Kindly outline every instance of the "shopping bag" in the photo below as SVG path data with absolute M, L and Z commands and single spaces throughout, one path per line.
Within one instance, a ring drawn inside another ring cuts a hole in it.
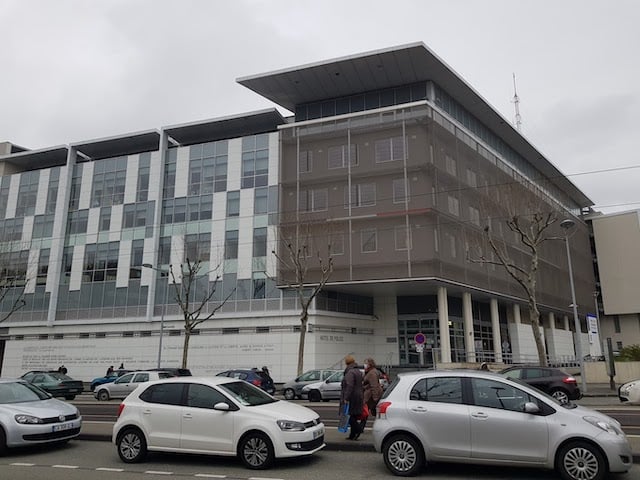
M 367 404 L 365 403 L 363 406 L 361 414 L 358 416 L 358 420 L 362 421 L 367 420 L 368 416 L 370 415 L 370 411 Z
M 338 431 L 342 433 L 348 432 L 349 428 L 349 405 L 345 404 L 340 410 L 338 425 Z

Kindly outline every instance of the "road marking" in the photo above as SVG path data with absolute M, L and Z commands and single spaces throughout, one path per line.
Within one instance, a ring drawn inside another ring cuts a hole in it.
M 146 474 L 165 475 L 172 475 L 173 473 L 174 472 L 162 471 L 155 471 L 149 470 L 151 471 L 147 471 L 143 472 Z
M 15 462 L 17 463 L 12 463 L 9 465 L 14 466 L 35 466 L 35 464 L 31 463 L 25 463 Z
M 247 480 L 284 480 L 282 479 L 270 477 L 249 477 L 249 479 Z
M 201 474 L 197 474 L 193 475 L 196 477 L 207 478 L 226 478 L 226 475 L 222 475 L 210 474 L 202 473 Z
M 95 469 L 95 470 L 99 471 L 118 472 L 123 472 L 124 470 L 125 469 L 117 468 L 100 467 Z
M 53 468 L 71 469 L 76 469 L 80 468 L 79 466 L 71 465 L 52 465 Z

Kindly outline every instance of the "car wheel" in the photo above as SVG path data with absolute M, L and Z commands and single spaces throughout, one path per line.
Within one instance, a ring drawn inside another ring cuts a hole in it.
M 274 450 L 270 440 L 265 434 L 258 432 L 251 432 L 244 437 L 241 441 L 238 448 L 238 453 L 245 466 L 250 469 L 266 469 L 270 467 L 274 459 Z
M 75 399 L 76 396 L 74 395 L 68 395 L 64 397 L 67 400 L 71 400 Z
M 607 466 L 604 457 L 598 448 L 588 443 L 579 441 L 570 443 L 564 446 L 559 450 L 556 462 L 557 467 L 561 476 L 566 480 L 603 480 L 607 474 Z
M 421 446 L 418 441 L 408 435 L 397 435 L 386 441 L 383 447 L 383 455 L 384 461 L 387 467 L 394 475 L 401 476 L 415 476 L 424 464 L 424 454 Z
M 293 389 L 287 388 L 289 389 L 285 389 L 284 394 L 285 399 L 288 400 L 293 400 L 295 397 L 295 393 Z
M 552 390 L 551 395 L 555 399 L 562 404 L 565 404 L 569 402 L 569 397 L 568 392 L 563 389 L 557 388 L 559 389 L 556 389 Z
M 317 390 L 310 390 L 308 394 L 308 398 L 310 402 L 318 402 L 322 400 L 322 398 L 320 392 Z
M 117 440 L 117 447 L 118 453 L 122 461 L 126 463 L 137 463 L 143 461 L 147 453 L 147 446 L 145 438 L 139 429 L 129 428 L 120 433 Z
M 110 398 L 109 394 L 107 390 L 102 390 L 98 392 L 98 400 L 103 401 L 108 401 Z
M 6 436 L 4 431 L 0 426 L 0 456 L 2 456 L 6 454 L 7 450 L 6 440 Z

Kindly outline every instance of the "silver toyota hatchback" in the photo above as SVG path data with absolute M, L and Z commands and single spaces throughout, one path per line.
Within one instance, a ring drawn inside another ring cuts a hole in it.
M 374 445 L 377 451 L 382 453 L 387 468 L 397 476 L 411 476 L 417 474 L 427 463 L 433 461 L 533 467 L 556 469 L 566 480 L 603 480 L 609 472 L 626 472 L 632 467 L 632 453 L 627 438 L 616 420 L 593 410 L 570 403 L 562 405 L 551 397 L 523 383 L 488 372 L 459 370 L 455 371 L 428 371 L 400 374 L 385 392 L 377 407 L 377 418 L 373 426 Z

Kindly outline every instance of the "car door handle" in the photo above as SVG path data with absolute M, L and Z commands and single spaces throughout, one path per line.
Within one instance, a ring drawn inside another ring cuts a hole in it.
M 489 417 L 488 414 L 483 413 L 485 412 L 476 412 L 471 414 L 474 418 L 485 419 Z
M 184 413 L 183 418 L 187 419 L 191 419 L 192 417 L 192 415 L 190 414 L 185 414 Z
M 422 406 L 415 406 L 417 407 L 412 407 L 411 410 L 418 413 L 423 413 L 428 411 L 427 408 L 426 408 Z
M 144 409 L 143 412 L 144 415 L 148 415 L 152 413 L 151 409 Z

